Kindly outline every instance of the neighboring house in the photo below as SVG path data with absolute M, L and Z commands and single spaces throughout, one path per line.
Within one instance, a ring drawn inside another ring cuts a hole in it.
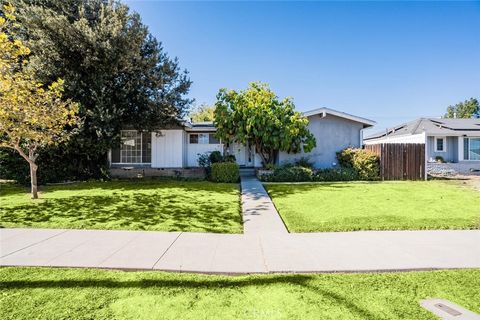
M 364 139 L 364 144 L 395 143 L 418 143 L 425 144 L 425 148 L 427 164 L 427 172 L 434 173 L 440 170 L 448 170 L 458 173 L 470 173 L 480 169 L 480 119 L 453 119 L 421 118 L 416 120 L 409 122 L 370 136 Z M 443 159 L 448 164 L 439 164 L 439 159 Z
M 161 129 L 151 132 L 140 132 L 136 130 L 121 130 L 121 145 L 119 149 L 111 150 L 109 157 L 111 168 L 145 169 L 150 168 L 167 169 L 198 168 L 198 159 L 201 154 L 208 153 L 218 150 L 223 153 L 233 154 L 238 164 L 243 167 L 263 167 L 261 157 L 256 153 L 253 147 L 235 143 L 227 145 L 215 137 L 216 129 L 212 122 L 194 123 L 185 122 L 180 125 Z M 289 154 L 281 151 L 276 162 L 281 163 L 292 161 L 301 157 L 309 157 L 310 161 L 318 168 L 336 166 L 336 152 L 350 146 L 359 147 L 362 143 L 362 130 L 375 125 L 374 121 L 326 108 L 322 108 L 303 113 L 309 119 L 309 130 L 315 135 L 317 146 L 309 153 Z

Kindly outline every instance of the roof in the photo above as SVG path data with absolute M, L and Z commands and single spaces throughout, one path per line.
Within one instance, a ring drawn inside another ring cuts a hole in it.
M 216 129 L 212 121 L 208 122 L 198 122 L 188 123 L 189 125 L 185 127 L 187 131 L 216 131 Z
M 386 130 L 382 132 L 375 133 L 365 138 L 364 140 L 378 139 L 378 138 L 399 136 L 420 134 L 425 132 L 426 134 L 433 135 L 458 136 L 471 134 L 473 132 L 480 133 L 480 119 L 456 119 L 434 118 L 420 118 L 409 122 L 405 123 Z
M 356 116 L 343 112 L 338 111 L 333 109 L 323 107 L 321 108 L 320 108 L 309 111 L 304 112 L 303 114 L 308 117 L 321 114 L 324 115 L 328 114 L 343 118 L 364 124 L 364 128 L 369 127 L 370 127 L 376 124 L 376 122 L 362 117 Z

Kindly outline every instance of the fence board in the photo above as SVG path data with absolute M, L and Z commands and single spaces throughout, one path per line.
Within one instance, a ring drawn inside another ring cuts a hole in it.
M 425 177 L 425 144 L 396 144 L 382 144 L 366 145 L 365 149 L 373 152 L 380 156 L 380 173 L 382 180 L 423 180 Z

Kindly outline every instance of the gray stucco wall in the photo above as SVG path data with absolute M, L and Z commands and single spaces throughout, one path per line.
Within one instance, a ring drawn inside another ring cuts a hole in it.
M 446 137 L 446 152 L 435 152 L 435 137 L 429 136 L 427 139 L 427 161 L 431 158 L 435 159 L 436 156 L 442 156 L 445 161 L 450 162 L 458 162 L 459 159 L 458 154 L 458 137 Z
M 309 153 L 289 154 L 282 151 L 279 155 L 279 163 L 289 162 L 293 162 L 297 159 L 303 157 L 308 157 L 316 168 L 325 168 L 332 167 L 333 163 L 337 163 L 336 156 L 336 152 L 340 151 L 350 146 L 355 147 L 360 147 L 360 134 L 363 124 L 346 119 L 330 115 L 322 119 L 318 114 L 309 118 L 309 129 L 314 135 L 316 139 L 316 147 Z

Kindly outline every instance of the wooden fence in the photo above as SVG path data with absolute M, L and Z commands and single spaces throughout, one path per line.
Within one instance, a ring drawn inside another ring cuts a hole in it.
M 398 144 L 383 144 L 365 145 L 365 149 L 369 150 L 379 155 L 380 159 L 380 175 L 383 180 L 425 180 L 425 144 Z

